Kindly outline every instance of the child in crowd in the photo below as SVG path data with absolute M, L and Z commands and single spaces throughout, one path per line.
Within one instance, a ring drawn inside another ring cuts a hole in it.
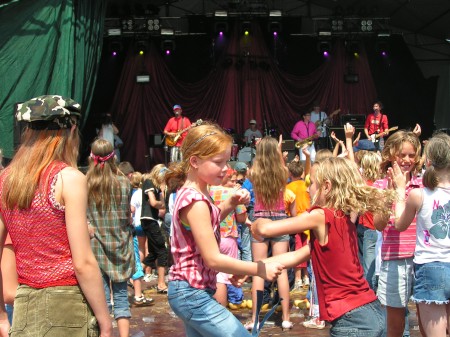
M 409 300 L 412 293 L 413 279 L 413 260 L 416 237 L 416 228 L 415 221 L 403 232 L 396 231 L 394 224 L 396 219 L 392 215 L 389 221 L 374 227 L 383 232 L 383 242 L 381 248 L 381 264 L 378 282 L 377 294 L 380 301 L 386 308 L 387 330 L 387 337 L 400 337 L 404 335 L 404 331 L 409 333 L 409 324 L 404 322 Z M 380 165 L 382 173 L 386 173 L 389 167 L 397 163 L 407 179 L 404 198 L 414 189 L 423 187 L 422 178 L 417 175 L 421 167 L 421 145 L 418 136 L 413 132 L 400 130 L 392 134 L 387 140 L 381 153 L 382 160 Z M 388 178 L 374 181 L 373 186 L 382 189 L 388 189 Z
M 72 99 L 56 95 L 44 95 L 17 105 L 16 118 L 27 125 L 22 136 L 22 142 L 10 165 L 0 174 L 0 253 L 3 252 L 5 238 L 9 232 L 14 250 L 19 284 L 14 305 L 14 316 L 10 334 L 35 336 L 37 331 L 45 331 L 47 335 L 64 336 L 112 336 L 112 326 L 105 300 L 100 270 L 90 245 L 86 214 L 87 204 L 87 179 L 77 168 L 77 159 L 80 142 L 78 127 L 81 117 L 81 106 Z M 3 288 L 9 284 L 0 281 L 0 337 L 8 336 L 9 325 L 4 305 Z M 54 326 L 48 322 L 59 322 Z
M 114 317 L 117 322 L 120 337 L 129 337 L 129 320 L 131 316 L 129 305 L 127 289 L 127 282 L 133 273 L 135 264 L 130 207 L 130 195 L 131 189 L 129 180 L 119 172 L 116 164 L 113 145 L 105 139 L 97 139 L 92 143 L 89 161 L 89 168 L 86 175 L 88 183 L 88 215 L 91 224 L 94 228 L 94 236 L 91 241 L 91 245 L 102 272 L 104 289 L 109 307 L 112 313 L 111 290 L 114 303 Z
M 287 186 L 287 190 L 290 190 L 296 194 L 296 215 L 299 215 L 305 211 L 310 207 L 310 197 L 303 177 L 310 172 L 305 172 L 302 164 L 298 161 L 293 161 L 287 165 L 289 173 L 290 182 Z M 295 268 L 295 282 L 293 291 L 300 291 L 304 286 L 309 287 L 309 277 L 306 269 L 307 265 L 307 262 L 303 262 Z M 304 233 L 295 234 L 295 249 L 299 249 L 308 243 L 309 232 Z
M 220 253 L 234 258 L 238 258 L 238 245 L 237 241 L 238 235 L 237 222 L 245 223 L 247 216 L 245 205 L 238 205 L 235 209 L 230 212 L 227 216 L 220 224 L 220 232 L 221 236 L 220 245 Z M 217 285 L 216 292 L 214 296 L 219 303 L 226 307 L 230 303 L 232 308 L 240 307 L 243 302 L 243 293 L 241 288 L 234 287 L 229 280 L 229 274 L 220 272 L 217 275 Z M 235 188 L 236 182 L 236 172 L 229 167 L 220 185 L 209 187 L 210 194 L 216 205 L 220 205 L 224 201 L 231 197 L 240 187 Z M 245 308 L 245 301 L 243 306 Z
M 130 174 L 130 180 L 132 191 L 130 205 L 134 229 L 133 241 L 135 256 L 135 272 L 131 278 L 133 280 L 134 296 L 134 304 L 139 306 L 154 305 L 154 299 L 145 297 L 142 291 L 142 279 L 144 276 L 143 268 L 141 262 L 145 249 L 146 238 L 140 222 L 142 203 L 142 192 L 141 188 L 142 176 L 141 172 L 134 172 Z M 141 247 L 145 248 L 141 251 L 140 246 Z
M 161 192 L 164 188 L 164 177 L 167 170 L 164 164 L 158 164 L 154 166 L 149 175 L 144 175 L 142 189 L 142 200 L 141 223 L 142 228 L 147 238 L 148 250 L 148 254 L 143 261 L 145 265 L 153 268 L 156 266 L 158 278 L 157 289 L 157 293 L 167 294 L 167 286 L 165 280 L 165 274 L 168 261 L 168 253 L 165 236 L 160 226 L 159 220 L 160 218 L 160 211 L 165 209 L 164 197 Z
M 249 194 L 241 189 L 218 206 L 214 205 L 209 194 L 208 185 L 216 185 L 220 184 L 226 172 L 231 152 L 232 138 L 219 127 L 213 124 L 205 124 L 190 129 L 181 147 L 182 161 L 172 163 L 166 177 L 168 185 L 173 178 L 184 181 L 183 186 L 178 190 L 173 213 L 173 230 L 171 238 L 171 251 L 175 260 L 170 270 L 168 299 L 172 309 L 183 321 L 187 337 L 200 336 L 250 336 L 237 318 L 215 300 L 213 296 L 216 286 L 217 271 L 237 275 L 230 279 L 237 285 L 241 285 L 243 281 L 242 275 L 257 275 L 269 280 L 275 279 L 280 273 L 283 266 L 278 263 L 266 264 L 262 261 L 254 262 L 241 261 L 220 253 L 219 247 L 220 237 L 220 223 L 237 205 L 249 203 Z
M 10 335 L 36 335 L 36 331 L 44 331 L 49 335 L 67 336 L 71 335 L 88 336 L 95 335 L 112 336 L 112 327 L 106 303 L 99 267 L 90 246 L 86 215 L 87 201 L 87 187 L 86 178 L 77 168 L 77 159 L 80 142 L 78 127 L 81 117 L 81 106 L 72 99 L 56 95 L 44 95 L 17 105 L 16 118 L 27 125 L 22 136 L 22 142 L 10 165 L 0 174 L 0 252 L 3 251 L 5 239 L 8 231 L 15 253 L 19 286 L 16 294 L 13 323 L 10 331 Z M 8 336 L 9 325 L 4 308 L 3 287 L 8 285 L 0 282 L 0 337 Z M 56 326 L 50 323 L 56 321 L 60 323 Z
M 281 150 L 281 136 L 279 141 L 272 137 L 266 136 L 256 144 L 256 154 L 250 175 L 250 179 L 253 185 L 255 195 L 254 216 L 256 219 L 262 217 L 269 217 L 273 220 L 283 219 L 287 217 L 284 202 L 284 194 L 288 177 L 288 171 L 284 163 Z M 254 261 L 260 261 L 268 257 L 269 244 L 271 247 L 273 256 L 285 253 L 289 251 L 289 235 L 283 235 L 278 237 L 259 241 L 252 238 L 252 253 Z M 293 325 L 290 321 L 289 284 L 287 271 L 283 270 L 277 280 L 279 296 L 284 300 L 281 302 L 282 312 L 282 329 L 291 329 Z M 252 302 L 256 303 L 257 290 L 263 291 L 264 286 L 264 280 L 259 277 L 254 277 L 252 284 Z M 245 327 L 249 330 L 253 328 L 256 317 L 256 304 L 252 308 L 252 321 L 246 323 Z
M 377 286 L 376 275 L 375 275 L 376 245 L 378 237 L 378 233 L 373 224 L 373 214 L 369 212 L 360 215 L 357 224 L 359 258 L 364 270 L 364 274 L 371 288 L 376 292 Z M 365 151 L 365 155 L 359 160 L 360 172 L 365 182 L 370 186 L 372 186 L 374 182 L 380 178 L 380 169 L 381 157 L 378 153 L 374 152 Z
M 256 220 L 252 227 L 252 232 L 255 236 L 272 237 L 290 233 L 299 233 L 308 229 L 312 232 L 310 245 L 293 252 L 273 257 L 267 261 L 279 261 L 287 267 L 293 266 L 311 257 L 317 285 L 321 319 L 331 322 L 330 336 L 383 336 L 385 329 L 384 314 L 375 294 L 363 276 L 363 270 L 358 259 L 356 228 L 354 223 L 357 214 L 371 211 L 376 214 L 375 221 L 382 222 L 389 214 L 389 206 L 394 198 L 394 193 L 377 189 L 366 185 L 353 162 L 343 158 L 327 158 L 313 164 L 311 171 L 309 191 L 312 198 L 312 208 L 296 217 L 278 221 L 263 219 Z
M 440 133 L 433 136 L 425 145 L 426 171 L 423 177 L 424 188 L 411 190 L 405 203 L 406 185 L 408 181 L 405 173 L 396 161 L 388 171 L 398 194 L 398 201 L 395 208 L 395 228 L 400 231 L 406 230 L 417 216 L 416 229 L 416 243 L 414 255 L 414 291 L 412 299 L 417 305 L 421 324 L 425 336 L 442 337 L 447 336 L 448 321 L 450 316 L 450 284 L 449 280 L 450 270 L 450 242 L 449 229 L 450 195 L 450 137 L 444 133 Z

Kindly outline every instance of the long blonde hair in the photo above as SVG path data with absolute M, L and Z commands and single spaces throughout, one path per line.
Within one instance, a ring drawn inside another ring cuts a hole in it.
M 360 163 L 361 171 L 363 178 L 367 181 L 373 182 L 380 178 L 381 172 L 380 168 L 381 158 L 379 154 L 375 152 L 371 152 L 367 151 L 361 158 Z
M 22 142 L 12 161 L 7 168 L 2 173 L 5 177 L 2 196 L 2 203 L 6 208 L 11 209 L 16 207 L 19 209 L 25 209 L 29 208 L 37 190 L 44 187 L 43 193 L 47 193 L 49 186 L 46 184 L 41 185 L 41 175 L 44 170 L 55 161 L 63 162 L 71 166 L 76 168 L 80 141 L 80 137 L 77 129 L 37 130 L 26 128 L 22 136 Z
M 252 170 L 250 176 L 256 198 L 269 210 L 274 207 L 279 200 L 280 196 L 280 193 L 284 193 L 286 187 L 288 176 L 288 171 L 282 160 L 277 139 L 266 135 L 256 146 L 256 155 L 252 166 Z
M 86 175 L 88 187 L 88 201 L 89 205 L 95 204 L 95 205 L 101 215 L 102 214 L 111 209 L 111 204 L 114 202 L 117 206 L 121 201 L 123 196 L 117 192 L 122 190 L 118 179 L 118 175 L 123 175 L 118 169 L 116 164 L 113 145 L 108 141 L 104 139 L 96 139 L 91 146 L 91 155 L 89 158 L 89 167 Z M 98 157 L 106 157 L 110 155 L 112 156 L 106 160 L 99 160 Z
M 229 148 L 231 149 L 232 141 L 232 137 L 226 133 L 221 127 L 216 124 L 209 122 L 203 122 L 202 125 L 190 129 L 181 147 L 182 159 L 180 162 L 174 162 L 169 166 L 169 170 L 165 175 L 165 180 L 168 186 L 176 185 L 178 186 L 186 180 L 187 174 L 191 168 L 190 163 L 190 157 L 195 156 L 201 159 L 207 159 L 225 151 Z
M 317 184 L 317 193 L 313 197 L 312 204 L 316 204 L 318 196 L 321 192 L 326 181 L 331 182 L 331 189 L 329 193 L 325 195 L 325 204 L 321 206 L 343 211 L 346 215 L 352 212 L 362 214 L 368 211 L 385 215 L 389 214 L 391 210 L 391 206 L 395 198 L 395 192 L 392 190 L 382 190 L 367 185 L 364 181 L 355 163 L 347 159 L 335 157 L 337 158 L 327 158 L 313 164 L 315 176 L 314 177 Z

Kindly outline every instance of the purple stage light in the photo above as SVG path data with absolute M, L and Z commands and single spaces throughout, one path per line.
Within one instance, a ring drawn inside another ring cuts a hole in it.
M 114 50 L 112 53 L 112 56 L 116 56 L 117 54 L 116 50 L 115 52 Z
M 324 51 L 323 54 L 324 57 L 328 57 L 329 55 L 328 51 Z
M 383 57 L 386 57 L 387 55 L 386 51 L 382 51 L 381 54 Z
M 171 51 L 170 50 L 166 50 L 166 55 L 170 55 L 171 53 Z
M 274 37 L 278 37 L 276 36 L 278 35 L 276 31 L 273 32 Z
M 220 30 L 219 34 L 222 38 L 223 35 L 223 32 L 221 31 Z

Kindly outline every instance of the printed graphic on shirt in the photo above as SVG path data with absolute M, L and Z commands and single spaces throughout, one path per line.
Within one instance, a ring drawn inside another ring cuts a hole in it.
M 449 229 L 450 225 L 450 201 L 443 206 L 440 206 L 438 202 L 435 206 L 431 217 L 431 221 L 433 225 L 430 230 L 430 234 L 437 239 L 445 239 L 447 235 L 450 239 L 450 233 Z

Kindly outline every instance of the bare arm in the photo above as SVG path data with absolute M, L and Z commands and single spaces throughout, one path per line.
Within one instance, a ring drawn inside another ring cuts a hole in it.
M 346 123 L 346 125 L 344 125 L 344 129 L 346 141 L 346 147 L 348 154 L 348 159 L 349 159 L 354 162 L 353 142 L 352 139 L 355 132 L 355 129 L 350 123 Z
M 205 201 L 197 201 L 184 208 L 180 212 L 180 216 L 182 221 L 189 224 L 196 244 L 199 250 L 201 255 L 207 266 L 214 270 L 230 274 L 243 275 L 252 275 L 259 276 L 268 280 L 272 280 L 280 274 L 283 267 L 280 263 L 273 263 L 265 264 L 262 262 L 249 262 L 238 260 L 226 255 L 220 253 L 219 247 L 216 240 L 212 227 L 209 208 Z
M 234 195 L 227 199 L 221 202 L 218 206 L 220 208 L 221 212 L 220 217 L 220 221 L 223 221 L 229 213 L 233 211 L 239 204 L 248 204 L 250 201 L 250 192 L 244 189 L 240 189 L 236 191 Z
M 285 253 L 268 258 L 263 260 L 263 262 L 276 262 L 280 263 L 286 267 L 284 268 L 293 268 L 297 266 L 297 265 L 310 259 L 310 244 L 294 251 Z
M 100 270 L 96 259 L 91 249 L 89 236 L 86 224 L 87 194 L 87 184 L 86 177 L 80 172 L 72 168 L 67 168 L 61 171 L 62 179 L 57 179 L 56 190 L 56 194 L 60 191 L 63 204 L 65 205 L 65 215 L 67 231 L 73 262 L 75 273 L 80 286 L 99 323 L 101 332 L 101 336 L 112 336 L 112 326 L 107 307 Z
M 147 192 L 147 194 L 149 198 L 149 202 L 151 206 L 158 209 L 162 209 L 165 207 L 164 202 L 163 200 L 159 201 L 156 198 L 155 194 L 155 190 L 151 190 Z
M 5 308 L 5 304 L 3 292 L 4 285 L 3 284 L 3 276 L 2 276 L 5 272 L 3 269 L 3 263 L 2 263 L 0 274 L 0 337 L 8 337 L 8 331 L 10 326 Z M 4 243 L 6 238 L 7 232 L 3 222 L 3 219 L 0 212 L 0 258 L 3 262 L 3 255 Z

